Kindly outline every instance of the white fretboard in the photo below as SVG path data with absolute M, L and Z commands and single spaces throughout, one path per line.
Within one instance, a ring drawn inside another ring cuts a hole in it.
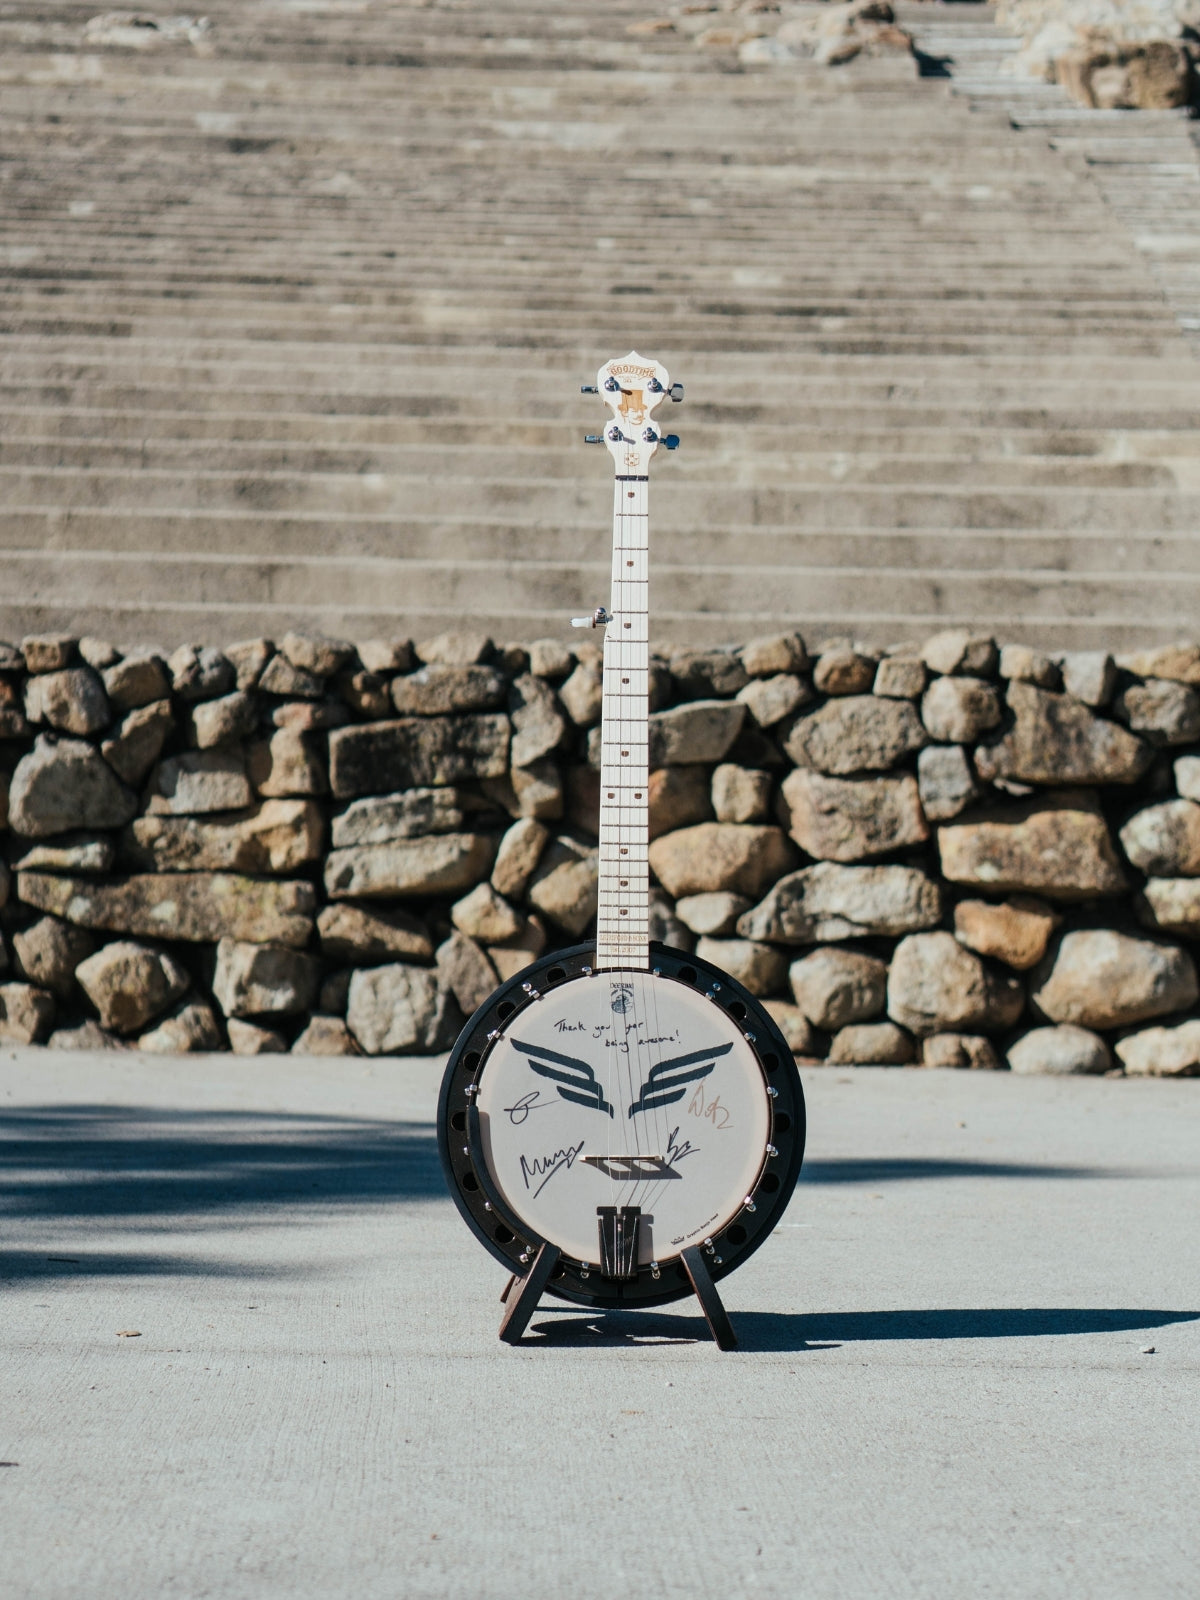
M 648 483 L 645 477 L 619 477 L 615 479 L 612 595 L 604 648 L 599 880 L 596 962 L 598 969 L 648 969 Z

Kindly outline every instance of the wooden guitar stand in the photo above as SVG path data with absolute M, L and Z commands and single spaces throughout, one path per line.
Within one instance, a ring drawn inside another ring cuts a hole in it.
M 549 1243 L 542 1243 L 525 1276 L 512 1275 L 500 1297 L 505 1307 L 498 1335 L 502 1341 L 514 1345 L 519 1344 L 562 1253 Z M 737 1339 L 700 1247 L 695 1246 L 681 1251 L 681 1261 L 700 1306 L 711 1335 L 719 1350 L 728 1351 L 737 1349 Z M 516 1294 L 511 1293 L 519 1285 Z

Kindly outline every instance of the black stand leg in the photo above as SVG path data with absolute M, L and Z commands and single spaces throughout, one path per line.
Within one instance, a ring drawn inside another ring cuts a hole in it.
M 681 1257 L 684 1267 L 703 1312 L 713 1338 L 719 1349 L 726 1351 L 737 1349 L 737 1339 L 705 1261 L 702 1250 L 697 1246 L 682 1250 Z
M 502 1304 L 506 1303 L 513 1287 L 518 1282 L 518 1278 L 516 1274 L 511 1274 L 501 1294 L 500 1299 Z
M 518 1281 L 520 1286 L 515 1294 L 506 1297 L 506 1307 L 499 1330 L 499 1339 L 514 1345 L 519 1342 L 535 1310 L 542 1293 L 560 1257 L 560 1250 L 548 1243 L 542 1243 L 526 1276 Z

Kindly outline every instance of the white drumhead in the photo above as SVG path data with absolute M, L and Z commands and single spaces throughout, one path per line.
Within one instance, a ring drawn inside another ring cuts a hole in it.
M 722 1009 L 685 984 L 644 972 L 604 972 L 563 983 L 512 1019 L 485 1058 L 477 1102 L 488 1169 L 505 1202 L 534 1231 L 577 1260 L 599 1264 L 598 1207 L 640 1207 L 639 1261 L 668 1261 L 723 1227 L 740 1209 L 760 1174 L 769 1135 L 769 1100 L 761 1068 L 737 1024 Z

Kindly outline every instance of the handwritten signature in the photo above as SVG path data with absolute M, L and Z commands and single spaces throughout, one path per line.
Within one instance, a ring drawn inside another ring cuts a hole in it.
M 518 1126 L 524 1123 L 532 1110 L 539 1109 L 547 1109 L 554 1102 L 546 1101 L 541 1101 L 539 1091 L 535 1089 L 518 1099 L 513 1106 L 504 1108 L 504 1113 L 508 1115 L 512 1124 Z
M 679 1139 L 680 1128 L 676 1127 L 670 1134 L 668 1139 L 665 1159 L 669 1167 L 674 1167 L 687 1156 L 698 1152 L 698 1147 L 693 1146 L 690 1141 L 685 1139 L 680 1144 Z
M 541 1181 L 533 1192 L 535 1198 L 558 1171 L 571 1168 L 584 1146 L 584 1141 L 580 1141 L 576 1146 L 560 1149 L 549 1156 L 530 1158 L 522 1155 L 520 1159 L 521 1172 L 526 1188 L 530 1187 L 531 1179 L 541 1178 Z
M 730 1112 L 720 1102 L 719 1095 L 715 1095 L 711 1100 L 706 1100 L 703 1085 L 699 1084 L 688 1104 L 688 1111 L 691 1115 L 711 1121 L 715 1129 L 723 1130 L 732 1126 Z

